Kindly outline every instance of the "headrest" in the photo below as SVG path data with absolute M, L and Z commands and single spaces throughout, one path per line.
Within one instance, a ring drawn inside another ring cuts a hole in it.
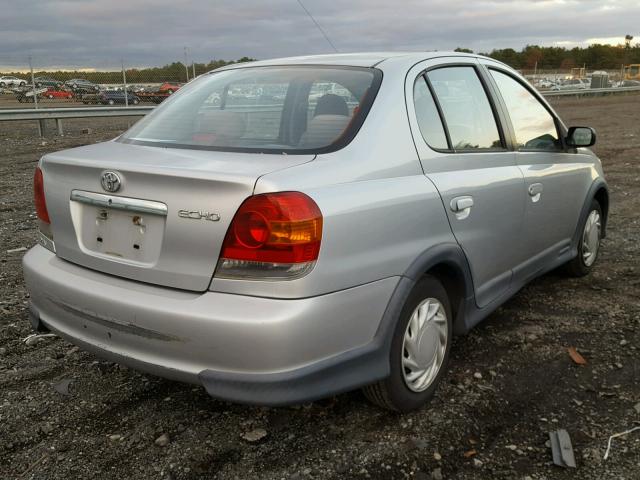
M 328 146 L 336 141 L 341 135 L 349 124 L 351 117 L 343 115 L 316 115 L 308 124 L 307 129 L 302 136 L 298 145 L 299 148 L 311 148 Z
M 315 108 L 314 117 L 321 115 L 338 115 L 349 116 L 349 109 L 346 102 L 343 97 L 333 94 L 326 94 L 320 97 Z

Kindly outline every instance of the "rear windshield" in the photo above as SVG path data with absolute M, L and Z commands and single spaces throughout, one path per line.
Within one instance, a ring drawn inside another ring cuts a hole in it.
M 294 66 L 290 67 L 252 67 L 222 71 L 200 77 L 176 92 L 153 112 L 139 122 L 120 138 L 121 142 L 167 147 L 230 151 L 297 153 L 321 153 L 340 149 L 353 138 L 362 124 L 379 88 L 382 74 L 377 68 Z

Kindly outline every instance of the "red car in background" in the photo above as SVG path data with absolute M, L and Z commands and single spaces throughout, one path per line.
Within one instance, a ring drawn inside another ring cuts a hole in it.
M 165 82 L 158 87 L 157 92 L 158 93 L 164 93 L 171 94 L 178 90 L 178 89 L 182 86 L 175 83 L 167 82 Z
M 60 90 L 52 88 L 49 88 L 47 91 L 40 94 L 41 97 L 50 99 L 57 98 L 70 99 L 74 97 L 73 93 L 69 91 L 64 90 Z

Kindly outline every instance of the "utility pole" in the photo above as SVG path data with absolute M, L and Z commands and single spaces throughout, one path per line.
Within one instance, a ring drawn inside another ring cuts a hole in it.
M 186 82 L 189 82 L 189 71 L 187 59 L 187 48 L 185 45 L 184 50 L 184 62 L 186 74 Z
M 28 58 L 29 62 L 31 77 L 32 85 L 32 89 L 35 107 L 37 110 L 38 108 L 38 102 L 37 98 L 35 81 L 32 62 L 32 58 L 30 55 Z
M 128 90 L 127 85 L 126 74 L 123 59 L 121 61 L 122 65 L 123 85 L 124 89 L 125 101 L 125 108 L 129 106 L 128 103 Z
M 196 73 L 195 62 L 193 58 L 192 59 L 192 79 L 195 79 L 196 77 Z
M 36 90 L 35 79 L 33 69 L 32 61 L 32 57 L 30 55 L 28 58 L 30 69 L 32 86 L 32 90 L 34 102 L 35 109 L 38 109 L 38 102 Z M 44 137 L 45 133 L 45 126 L 44 119 L 40 119 L 38 122 L 38 132 L 40 137 Z M 59 131 L 61 130 L 60 123 L 59 124 Z

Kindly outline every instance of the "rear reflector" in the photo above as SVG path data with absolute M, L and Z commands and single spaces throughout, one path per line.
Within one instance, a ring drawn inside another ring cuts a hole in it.
M 223 245 L 216 273 L 216 277 L 261 279 L 268 278 L 297 278 L 307 273 L 312 269 L 319 254 L 322 231 L 322 215 L 316 203 L 308 196 L 299 192 L 282 192 L 251 196 L 245 200 L 238 210 L 228 229 Z

